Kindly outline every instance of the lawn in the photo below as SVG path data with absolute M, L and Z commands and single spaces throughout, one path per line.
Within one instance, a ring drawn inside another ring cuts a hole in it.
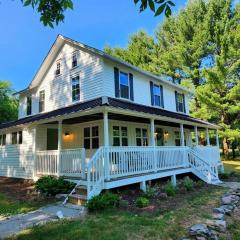
M 239 158 L 235 160 L 225 160 L 223 161 L 224 165 L 224 167 L 225 171 L 229 173 L 230 172 L 239 172 L 240 174 L 240 160 Z
M 187 235 L 187 228 L 191 226 L 194 223 L 204 222 L 210 215 L 212 211 L 212 208 L 219 205 L 219 197 L 227 190 L 222 188 L 210 186 L 207 191 L 204 189 L 196 190 L 190 194 L 181 194 L 183 197 L 181 203 L 176 208 L 174 205 L 168 210 L 159 208 L 158 211 L 145 211 L 133 212 L 125 210 L 115 209 L 90 214 L 86 219 L 70 221 L 62 221 L 32 228 L 21 233 L 15 240 L 36 240 L 40 239 L 51 240 L 57 239 L 72 240 L 86 239 L 103 240 L 150 239 L 161 239 L 165 240 L 172 239 L 179 239 L 182 237 Z M 162 201 L 171 202 L 171 199 L 176 197 L 172 197 Z

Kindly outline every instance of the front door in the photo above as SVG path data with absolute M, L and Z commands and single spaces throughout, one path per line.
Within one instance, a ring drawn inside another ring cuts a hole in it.
M 58 129 L 54 129 L 48 128 L 47 131 L 47 150 L 57 150 L 58 148 Z
M 155 140 L 156 142 L 156 146 L 163 146 L 164 145 L 164 141 L 163 130 L 162 128 L 156 127 L 155 132 L 156 136 Z

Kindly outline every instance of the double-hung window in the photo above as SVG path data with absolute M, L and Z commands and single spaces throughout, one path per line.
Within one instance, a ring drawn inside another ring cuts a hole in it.
M 130 99 L 129 80 L 129 75 L 126 73 L 120 71 L 119 77 L 120 79 L 119 78 L 120 90 L 120 96 L 121 98 Z
M 31 115 L 32 111 L 32 97 L 31 96 L 27 96 L 27 115 Z
M 39 112 L 44 112 L 45 110 L 45 90 L 43 90 L 39 92 Z
M 84 148 L 87 149 L 95 149 L 99 148 L 99 130 L 98 126 L 94 126 L 92 127 L 88 127 L 84 128 Z
M 154 84 L 153 86 L 154 104 L 156 106 L 160 106 L 158 107 L 162 106 L 161 100 L 161 96 L 162 92 L 161 94 L 161 89 L 159 85 Z
M 80 99 L 80 83 L 79 76 L 74 76 L 76 77 L 72 77 L 72 100 L 73 102 L 81 100 Z
M 176 103 L 176 110 L 179 112 L 185 112 L 185 107 L 184 94 L 183 94 L 176 92 L 175 91 Z
M 78 64 L 77 56 L 78 56 L 77 52 L 73 52 L 72 57 L 72 68 L 76 67 Z
M 146 128 L 136 128 L 136 145 L 139 146 L 148 146 L 148 132 Z
M 11 137 L 11 143 L 13 144 L 17 144 L 17 132 L 12 132 Z
M 6 134 L 2 134 L 1 136 L 0 134 L 0 146 L 5 146 L 6 144 Z
M 61 62 L 59 59 L 56 64 L 56 68 L 55 75 L 57 76 L 61 74 Z
M 123 127 L 117 126 L 113 126 L 113 146 L 128 146 L 128 131 L 127 127 L 121 126 Z

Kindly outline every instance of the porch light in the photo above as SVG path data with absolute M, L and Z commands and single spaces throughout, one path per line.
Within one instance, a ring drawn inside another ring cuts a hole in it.
M 164 134 L 165 137 L 168 137 L 169 136 L 169 132 L 167 131 L 165 131 Z
M 65 134 L 65 137 L 69 137 L 70 135 L 69 131 L 68 133 L 67 131 Z

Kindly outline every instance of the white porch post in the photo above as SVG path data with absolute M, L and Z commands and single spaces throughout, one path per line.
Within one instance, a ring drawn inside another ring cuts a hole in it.
M 37 174 L 37 158 L 36 153 L 37 155 L 36 142 L 37 139 L 36 134 L 36 129 L 37 131 L 36 127 L 32 130 L 33 142 L 33 157 L 34 165 L 33 174 L 33 178 L 34 180 Z
M 104 139 L 105 155 L 105 165 L 104 163 L 106 174 L 106 179 L 109 180 L 110 180 L 110 176 L 109 173 L 110 169 L 109 164 L 109 153 L 108 149 L 109 145 L 109 134 L 108 117 L 108 112 L 105 111 L 104 114 L 104 127 L 103 125 L 104 131 Z
M 206 136 L 207 146 L 210 146 L 209 131 L 209 130 L 210 129 L 206 128 Z
M 153 158 L 154 163 L 153 165 L 154 169 L 153 169 L 156 173 L 157 169 L 157 161 L 156 157 L 155 142 L 155 128 L 154 119 L 150 119 L 151 131 L 151 146 L 155 147 L 154 148 L 153 155 L 154 160 Z
M 219 142 L 218 129 L 216 129 L 216 146 L 220 147 L 219 146 Z
M 199 145 L 198 138 L 198 130 L 197 126 L 194 126 L 195 138 L 195 143 L 197 147 Z
M 184 141 L 185 143 L 184 138 L 184 128 L 182 122 L 180 125 L 180 134 L 181 142 L 181 146 L 185 146 Z
M 61 119 L 58 123 L 58 161 L 57 166 L 58 176 L 60 176 L 61 171 L 60 167 L 61 169 L 61 158 L 62 142 L 62 121 Z

